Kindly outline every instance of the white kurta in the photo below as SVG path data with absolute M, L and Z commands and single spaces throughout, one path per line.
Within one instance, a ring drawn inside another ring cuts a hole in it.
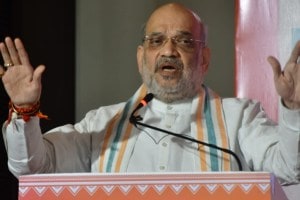
M 87 172 L 99 172 L 100 151 L 104 135 L 108 123 L 117 112 L 124 107 L 125 103 L 121 103 L 90 111 L 82 121 L 74 125 L 67 125 L 56 128 L 42 135 L 39 126 L 39 118 L 33 117 L 27 124 L 21 119 L 13 119 L 9 125 L 3 127 L 4 137 L 8 153 L 8 165 L 12 173 L 16 176 L 33 173 Z M 300 150 L 299 146 L 300 126 L 300 111 L 289 110 L 280 105 L 279 125 L 269 120 L 261 108 L 259 103 L 244 99 L 228 98 L 221 101 L 227 130 L 230 149 L 238 155 L 242 163 L 244 171 L 266 171 L 273 172 L 282 183 L 298 182 L 300 173 Z M 127 156 L 129 160 L 128 165 L 124 171 L 129 172 L 170 172 L 182 171 L 187 172 L 198 171 L 197 160 L 200 155 L 196 153 L 197 145 L 191 142 L 149 129 L 143 129 L 138 136 L 132 154 Z M 142 112 L 143 122 L 178 133 L 195 137 L 190 128 L 190 117 L 191 102 L 181 102 L 166 104 L 154 99 Z M 231 159 L 233 170 L 238 170 L 235 159 Z

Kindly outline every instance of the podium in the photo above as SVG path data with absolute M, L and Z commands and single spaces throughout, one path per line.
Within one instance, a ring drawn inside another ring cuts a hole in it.
M 156 173 L 146 174 L 137 173 L 123 174 L 96 174 L 92 173 L 56 174 L 27 175 L 19 177 L 19 200 L 30 200 L 47 199 L 56 200 L 60 199 L 65 200 L 97 200 L 128 200 L 157 200 L 168 199 L 176 200 L 182 199 L 197 200 L 201 199 L 208 200 L 233 200 L 237 199 L 250 200 L 283 200 L 287 199 L 280 185 L 273 174 L 261 172 L 224 172 L 220 173 L 168 173 L 160 174 Z

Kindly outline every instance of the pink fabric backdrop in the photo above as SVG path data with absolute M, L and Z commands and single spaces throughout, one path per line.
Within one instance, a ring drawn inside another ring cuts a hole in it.
M 236 0 L 236 15 L 235 50 L 236 84 L 236 97 L 246 97 L 260 101 L 268 114 L 273 120 L 277 121 L 278 117 L 278 103 L 279 99 L 274 86 L 272 69 L 267 60 L 267 56 L 272 55 L 278 57 L 277 44 L 277 36 L 278 4 L 277 0 Z

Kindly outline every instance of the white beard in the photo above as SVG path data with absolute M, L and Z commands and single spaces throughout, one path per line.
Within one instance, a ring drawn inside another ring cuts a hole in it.
M 182 100 L 193 97 L 199 93 L 202 87 L 203 79 L 203 71 L 201 67 L 202 66 L 197 67 L 196 70 L 195 70 L 190 67 L 188 67 L 184 70 L 181 72 L 183 73 L 181 78 L 177 84 L 172 86 L 163 86 L 159 85 L 154 76 L 154 72 L 151 72 L 147 66 L 147 65 L 144 57 L 143 64 L 142 73 L 141 75 L 144 83 L 147 87 L 149 91 L 149 92 L 153 93 L 156 98 L 167 103 L 173 102 L 178 100 Z

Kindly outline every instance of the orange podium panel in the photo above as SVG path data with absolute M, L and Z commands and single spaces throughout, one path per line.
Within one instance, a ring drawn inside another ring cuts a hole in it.
M 28 175 L 19 177 L 19 200 L 36 200 L 40 199 L 59 200 L 82 200 L 105 200 L 142 200 L 154 200 L 170 199 L 175 200 L 179 199 L 190 200 L 198 199 L 213 200 L 236 200 L 234 199 L 242 200 L 283 200 L 287 199 L 281 187 L 274 176 L 269 173 L 224 172 L 220 173 L 181 173 L 151 174 L 138 174 L 134 173 L 126 174 L 97 174 L 91 173 L 77 174 L 54 174 Z

